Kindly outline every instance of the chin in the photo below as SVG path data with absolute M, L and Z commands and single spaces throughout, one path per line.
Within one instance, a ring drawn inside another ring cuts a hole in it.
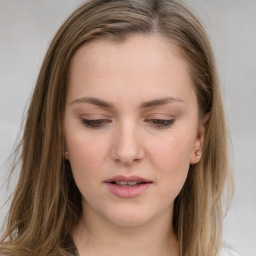
M 118 226 L 121 227 L 137 227 L 142 225 L 146 223 L 150 220 L 150 217 L 148 216 L 142 215 L 142 213 L 135 212 L 131 210 L 129 211 L 125 210 L 127 211 L 121 211 L 123 212 L 118 211 L 114 213 L 113 212 L 108 215 L 107 217 L 113 224 Z

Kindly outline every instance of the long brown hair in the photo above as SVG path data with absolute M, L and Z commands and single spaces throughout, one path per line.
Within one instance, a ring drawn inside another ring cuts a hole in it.
M 223 217 L 222 200 L 228 180 L 228 188 L 232 188 L 232 175 L 229 168 L 227 146 L 227 135 L 225 118 L 219 83 L 213 53 L 206 33 L 198 20 L 179 0 L 92 0 L 85 3 L 72 14 L 60 28 L 49 47 L 41 69 L 27 114 L 26 123 L 22 140 L 15 152 L 20 152 L 20 174 L 17 186 L 13 194 L 12 201 L 5 225 L 5 231 L 0 241 L 0 252 L 6 255 L 64 255 L 69 252 L 68 241 L 71 231 L 79 218 L 81 213 L 81 196 L 74 182 L 70 168 L 64 157 L 64 143 L 63 120 L 70 61 L 77 49 L 89 41 L 99 38 L 109 38 L 120 42 L 126 39 L 131 33 L 154 34 L 161 34 L 165 38 L 178 46 L 190 65 L 190 70 L 197 96 L 201 118 L 209 112 L 209 119 L 201 162 L 190 167 L 186 182 L 179 195 L 175 200 L 173 222 L 174 230 L 180 245 L 180 256 L 203 256 L 218 255 L 222 242 L 222 223 Z

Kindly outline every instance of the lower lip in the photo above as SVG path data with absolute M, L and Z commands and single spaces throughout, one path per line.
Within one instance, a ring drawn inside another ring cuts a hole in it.
M 152 186 L 152 183 L 146 183 L 138 185 L 127 187 L 118 186 L 118 185 L 111 183 L 105 183 L 108 187 L 111 192 L 115 195 L 122 198 L 132 198 L 138 196 L 144 192 L 144 191 L 148 189 L 151 184 Z

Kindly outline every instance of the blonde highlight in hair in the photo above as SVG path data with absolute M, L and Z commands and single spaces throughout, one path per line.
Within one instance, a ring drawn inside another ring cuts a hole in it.
M 209 114 L 203 153 L 201 161 L 195 165 L 191 165 L 186 182 L 174 203 L 173 227 L 180 245 L 180 256 L 203 256 L 218 255 L 222 244 L 222 223 L 223 217 L 222 200 L 226 187 L 232 195 L 232 174 L 229 168 L 227 142 L 227 131 L 219 83 L 213 53 L 206 33 L 198 20 L 180 1 L 172 0 L 92 0 L 85 3 L 73 13 L 61 27 L 51 43 L 41 68 L 28 111 L 23 137 L 17 151 L 20 151 L 20 174 L 17 186 L 13 194 L 5 231 L 0 241 L 0 252 L 5 255 L 68 255 L 72 249 L 69 245 L 69 236 L 81 213 L 81 195 L 75 184 L 70 167 L 64 156 L 65 149 L 63 125 L 69 67 L 72 57 L 80 47 L 90 41 L 98 39 L 110 39 L 120 42 L 124 41 L 128 36 L 135 33 L 146 34 L 159 34 L 172 43 L 176 44 L 188 61 L 197 97 L 201 118 Z

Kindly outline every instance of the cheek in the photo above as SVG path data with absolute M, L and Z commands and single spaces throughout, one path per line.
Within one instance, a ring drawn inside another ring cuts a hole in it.
M 150 154 L 152 154 L 150 158 L 154 160 L 156 164 L 162 165 L 166 167 L 172 168 L 180 166 L 189 166 L 190 161 L 190 157 L 193 147 L 193 140 L 190 138 L 193 136 L 171 135 L 170 136 L 166 136 L 166 138 L 159 143 L 155 142 L 154 144 L 154 141 L 150 147 L 152 149 Z
M 100 167 L 106 158 L 107 157 L 106 153 L 107 151 L 106 146 L 107 146 L 103 139 L 98 140 L 84 132 L 84 130 L 80 131 L 78 129 L 74 132 L 70 132 L 72 128 L 67 127 L 66 132 L 66 141 L 67 149 L 69 153 L 69 159 L 74 177 L 77 180 L 81 179 L 87 182 L 93 181 L 95 179 L 84 179 L 96 174 L 96 170 Z
M 77 133 L 67 138 L 67 145 L 69 152 L 69 159 L 74 179 L 77 186 L 84 198 L 89 201 L 92 196 L 94 200 L 97 200 L 97 193 L 94 192 L 94 190 L 102 181 L 102 177 L 98 171 L 101 168 L 103 160 L 105 156 L 105 152 L 104 147 L 102 142 L 100 147 L 94 139 L 93 144 L 90 137 Z
M 150 156 L 151 162 L 155 169 L 158 181 L 162 183 L 163 193 L 164 194 L 172 195 L 172 200 L 176 197 L 180 191 L 186 179 L 188 172 L 190 164 L 190 157 L 193 146 L 192 134 L 190 137 L 187 132 L 187 136 L 180 134 L 170 136 L 164 140 L 161 144 L 154 143 L 154 146 Z

